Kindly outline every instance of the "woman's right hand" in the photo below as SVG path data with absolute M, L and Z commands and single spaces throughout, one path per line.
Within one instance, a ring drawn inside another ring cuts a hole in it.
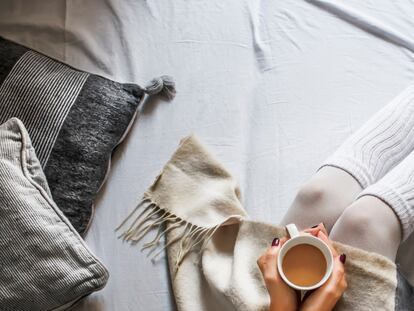
M 301 311 L 332 311 L 339 299 L 341 298 L 347 287 L 344 265 L 346 258 L 345 254 L 339 255 L 333 246 L 327 235 L 325 228 L 321 224 L 318 227 L 309 229 L 305 231 L 323 240 L 330 248 L 334 257 L 333 270 L 331 277 L 319 288 L 310 293 L 302 302 L 299 309 Z

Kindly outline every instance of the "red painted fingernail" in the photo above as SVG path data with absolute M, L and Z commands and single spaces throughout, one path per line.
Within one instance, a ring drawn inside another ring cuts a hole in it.
M 315 225 L 310 228 L 314 228 L 318 227 L 319 224 Z
M 344 265 L 346 261 L 346 254 L 341 254 L 339 260 L 340 258 L 340 260 Z
M 272 246 L 278 246 L 280 241 L 279 238 L 274 238 L 274 240 L 272 242 Z

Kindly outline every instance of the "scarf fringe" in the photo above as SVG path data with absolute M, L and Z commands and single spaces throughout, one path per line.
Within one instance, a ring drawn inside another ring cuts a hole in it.
M 135 208 L 115 230 L 118 231 L 125 227 L 127 228 L 117 237 L 135 246 L 140 241 L 153 229 L 157 229 L 157 232 L 152 240 L 144 243 L 140 250 L 150 249 L 147 255 L 154 262 L 166 248 L 176 243 L 180 243 L 175 262 L 175 270 L 177 271 L 183 260 L 190 252 L 194 251 L 196 246 L 200 246 L 199 252 L 201 253 L 205 248 L 207 244 L 221 224 L 208 228 L 198 226 L 191 223 L 164 209 L 151 200 L 149 197 L 144 195 L 143 199 L 139 202 Z M 178 232 L 182 230 L 180 234 L 168 242 L 160 248 L 161 239 L 166 236 L 167 233 L 176 231 Z

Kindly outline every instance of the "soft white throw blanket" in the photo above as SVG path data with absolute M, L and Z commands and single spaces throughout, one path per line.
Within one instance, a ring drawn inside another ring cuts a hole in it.
M 285 228 L 248 220 L 240 199 L 240 191 L 235 181 L 222 165 L 206 150 L 193 135 L 182 140 L 180 146 L 146 193 L 142 201 L 121 226 L 127 228 L 120 237 L 135 244 L 154 229 L 158 230 L 152 241 L 145 243 L 142 248 L 150 248 L 150 252 L 155 258 L 167 247 L 172 285 L 178 310 L 187 311 L 268 310 L 270 300 L 259 269 L 255 260 L 271 245 L 272 238 L 286 236 Z M 410 310 L 410 295 L 393 262 L 382 256 L 349 246 L 335 243 L 338 252 L 347 254 L 346 268 L 348 289 L 334 310 Z M 166 242 L 164 247 L 156 248 L 165 234 Z

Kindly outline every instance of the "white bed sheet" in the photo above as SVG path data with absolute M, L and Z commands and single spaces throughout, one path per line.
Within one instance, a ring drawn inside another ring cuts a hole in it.
M 0 5 L 0 34 L 78 67 L 119 81 L 144 83 L 152 77 L 162 74 L 171 74 L 177 82 L 177 98 L 172 102 L 147 102 L 125 143 L 117 150 L 109 178 L 98 199 L 95 218 L 86 240 L 91 247 L 109 268 L 111 275 L 108 285 L 104 290 L 91 296 L 78 307 L 79 311 L 151 311 L 174 310 L 165 259 L 153 265 L 139 250 L 117 240 L 114 229 L 126 216 L 172 154 L 181 138 L 191 133 L 196 133 L 240 182 L 244 204 L 251 218 L 277 223 L 288 208 L 298 188 L 346 137 L 414 79 L 414 42 L 411 38 L 414 28 L 414 3 L 408 0 L 394 1 L 340 1 L 292 0 L 288 1 L 156 0 L 139 1 L 63 0 L 1 0 Z

